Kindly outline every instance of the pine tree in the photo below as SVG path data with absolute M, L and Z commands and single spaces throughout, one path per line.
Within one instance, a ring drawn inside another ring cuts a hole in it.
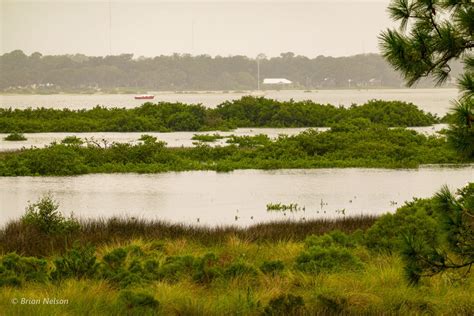
M 452 111 L 454 119 L 448 133 L 448 140 L 459 153 L 469 159 L 474 158 L 474 55 L 472 51 L 474 47 L 474 4 L 472 0 L 393 0 L 387 9 L 392 19 L 400 24 L 398 30 L 388 29 L 380 34 L 380 44 L 383 56 L 394 68 L 402 73 L 408 86 L 412 86 L 424 77 L 433 76 L 438 84 L 442 84 L 448 79 L 451 69 L 449 63 L 455 60 L 461 60 L 464 64 L 464 73 L 457 79 L 462 95 L 461 99 L 455 103 Z

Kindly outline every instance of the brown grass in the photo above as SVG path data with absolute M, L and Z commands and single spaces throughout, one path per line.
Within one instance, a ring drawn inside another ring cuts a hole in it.
M 189 239 L 207 245 L 211 245 L 226 242 L 229 238 L 234 237 L 251 242 L 301 241 L 311 234 L 320 235 L 336 229 L 349 233 L 359 229 L 365 230 L 371 226 L 378 217 L 372 216 L 359 216 L 336 219 L 327 219 L 311 220 L 304 222 L 272 222 L 254 225 L 247 228 L 240 228 L 231 226 L 215 227 L 198 227 L 180 224 L 171 224 L 166 222 L 127 218 L 119 218 L 88 220 L 81 221 L 79 231 L 73 233 L 58 235 L 48 235 L 31 226 L 18 221 L 10 222 L 0 230 L 0 253 L 16 252 L 21 255 L 34 256 L 48 256 L 52 254 L 59 254 L 71 247 L 74 242 L 98 246 L 112 242 L 118 242 L 136 239 L 152 240 L 161 239 Z

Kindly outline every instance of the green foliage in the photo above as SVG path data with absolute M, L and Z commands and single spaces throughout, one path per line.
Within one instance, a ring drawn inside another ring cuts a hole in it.
M 380 252 L 398 252 L 402 250 L 404 242 L 405 236 L 411 234 L 415 234 L 429 241 L 429 244 L 436 244 L 438 236 L 438 227 L 433 212 L 433 201 L 430 199 L 415 199 L 414 201 L 408 202 L 403 206 L 397 209 L 396 214 L 386 214 L 380 217 L 374 225 L 366 231 L 364 238 L 364 243 L 369 249 Z
M 417 167 L 421 164 L 435 164 L 468 162 L 473 159 L 459 157 L 443 138 L 434 136 L 428 137 L 410 130 L 392 129 L 379 125 L 371 124 L 366 130 L 346 131 L 342 125 L 338 131 L 319 132 L 311 129 L 294 136 L 281 136 L 275 140 L 269 140 L 267 136 L 243 137 L 234 137 L 240 145 L 220 146 L 213 147 L 203 144 L 190 148 L 166 148 L 162 142 L 147 141 L 136 145 L 115 143 L 103 148 L 96 146 L 69 146 L 61 144 L 53 144 L 45 148 L 31 149 L 0 155 L 0 176 L 33 175 L 67 175 L 91 173 L 133 172 L 146 173 L 154 173 L 170 171 L 201 170 L 229 171 L 237 169 L 319 168 L 336 167 L 357 167 L 412 168 Z
M 354 236 L 348 235 L 344 233 L 339 230 L 333 230 L 321 236 L 314 235 L 308 236 L 305 240 L 305 244 L 306 248 L 316 247 L 320 247 L 324 248 L 329 247 L 339 247 L 352 248 L 356 246 L 356 240 Z
M 447 133 L 447 139 L 451 146 L 458 152 L 465 157 L 470 158 L 474 158 L 474 97 L 470 97 L 456 103 L 451 112 L 452 120 L 453 121 Z
M 39 259 L 32 257 L 24 257 L 20 256 L 15 253 L 10 253 L 0 258 L 0 287 L 5 286 L 20 286 L 25 282 L 44 282 L 49 279 L 48 272 L 47 261 L 43 259 Z
M 198 283 L 203 284 L 207 284 L 211 282 L 215 279 L 223 275 L 223 271 L 221 267 L 218 266 L 218 258 L 214 253 L 209 253 L 195 261 L 194 267 L 195 271 L 193 275 L 193 280 Z
M 95 254 L 95 247 L 89 245 L 84 247 L 77 244 L 62 256 L 55 259 L 54 262 L 55 270 L 51 273 L 51 277 L 55 280 L 60 280 L 68 278 L 75 278 L 77 279 L 94 277 L 98 268 L 98 263 Z
M 76 136 L 68 136 L 61 140 L 61 144 L 74 145 L 81 145 L 85 142 L 82 139 Z
M 27 139 L 23 134 L 15 132 L 13 132 L 5 137 L 4 140 L 9 141 L 26 141 Z
M 471 52 L 474 47 L 473 37 L 474 27 L 474 7 L 471 1 L 441 0 L 434 1 L 418 0 L 392 0 L 389 7 L 389 11 L 393 20 L 400 23 L 400 30 L 388 30 L 382 33 L 380 37 L 383 55 L 395 69 L 401 71 L 410 87 L 422 78 L 431 75 L 435 77 L 438 83 L 442 83 L 448 79 L 451 71 L 452 61 L 461 59 L 465 65 L 464 72 L 457 82 L 463 93 L 462 101 L 457 103 L 453 111 L 457 121 L 449 127 L 448 138 L 453 146 L 461 155 L 472 158 L 474 154 L 474 117 L 472 104 L 474 95 L 474 58 Z
M 193 275 L 195 266 L 200 263 L 197 263 L 195 257 L 187 255 L 189 256 L 175 256 L 167 257 L 165 261 L 162 265 L 159 272 L 160 278 L 172 282 L 176 282 L 181 278 L 185 276 Z
M 156 131 L 161 132 L 176 131 L 225 130 L 238 127 L 313 127 L 330 126 L 342 120 L 357 119 L 366 119 L 373 123 L 389 126 L 403 127 L 408 126 L 427 126 L 440 121 L 437 117 L 418 109 L 414 104 L 394 101 L 371 100 L 365 104 L 348 108 L 317 104 L 311 101 L 283 101 L 245 96 L 238 100 L 227 101 L 214 108 L 206 108 L 200 105 L 161 102 L 156 104 L 146 103 L 138 107 L 129 109 L 97 107 L 88 110 L 50 109 L 44 108 L 30 109 L 0 109 L 0 132 L 9 132 L 13 130 L 24 132 L 128 132 Z M 215 139 L 217 135 L 199 136 L 199 138 L 210 140 Z M 234 142 L 249 139 L 245 138 L 233 138 Z M 259 145 L 267 140 L 261 135 Z
M 274 260 L 272 261 L 264 261 L 260 267 L 260 269 L 264 274 L 268 274 L 275 275 L 281 272 L 285 269 L 285 265 L 284 265 L 283 261 L 279 260 Z
M 128 310 L 132 311 L 137 314 L 144 313 L 158 309 L 160 305 L 159 301 L 155 299 L 153 295 L 140 291 L 140 292 L 128 290 L 122 290 L 119 295 L 119 300 L 126 308 Z
M 195 140 L 197 140 L 203 142 L 214 142 L 219 139 L 223 139 L 225 137 L 216 133 L 214 134 L 194 134 L 192 138 L 190 139 Z
M 20 219 L 24 224 L 32 226 L 36 228 L 40 231 L 47 234 L 58 234 L 71 233 L 76 232 L 79 228 L 79 222 L 71 216 L 70 218 L 66 218 L 58 211 L 59 205 L 51 196 L 44 196 L 38 200 L 38 202 L 31 204 L 27 207 L 25 215 Z
M 233 263 L 226 268 L 224 272 L 224 276 L 228 278 L 234 278 L 238 277 L 249 276 L 254 277 L 258 275 L 258 271 L 252 266 L 242 261 L 238 261 Z
M 303 298 L 301 296 L 297 296 L 290 294 L 283 294 L 270 300 L 267 306 L 265 307 L 263 315 L 267 316 L 290 315 L 298 315 L 303 314 L 304 310 L 304 306 L 305 306 Z
M 403 247 L 401 252 L 406 264 L 405 269 L 406 276 L 411 283 L 417 284 L 423 276 L 430 276 L 450 270 L 458 270 L 462 277 L 470 273 L 470 268 L 474 263 L 474 184 L 471 183 L 463 189 L 458 191 L 456 197 L 451 193 L 447 187 L 443 187 L 436 195 L 433 199 L 433 207 L 437 225 L 435 231 L 430 234 L 419 234 L 417 230 L 409 231 L 404 235 L 404 240 Z M 434 237 L 437 233 L 438 239 Z
M 310 273 L 317 273 L 341 271 L 360 270 L 362 267 L 362 262 L 346 248 L 335 246 L 324 247 L 318 246 L 309 246 L 307 249 L 300 253 L 296 259 L 296 268 L 299 270 Z

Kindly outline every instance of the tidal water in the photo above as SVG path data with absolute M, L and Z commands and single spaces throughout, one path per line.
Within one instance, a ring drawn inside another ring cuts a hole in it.
M 239 136 L 254 136 L 260 134 L 268 135 L 271 139 L 275 139 L 280 135 L 295 135 L 300 133 L 308 128 L 240 128 L 235 130 L 227 132 L 218 131 L 196 132 L 172 132 L 168 133 L 146 132 L 129 132 L 125 133 L 109 132 L 77 133 L 27 133 L 23 135 L 28 139 L 25 141 L 7 141 L 3 139 L 9 134 L 4 134 L 0 133 L 0 151 L 10 151 L 34 147 L 40 148 L 49 145 L 54 142 L 59 143 L 67 136 L 76 136 L 84 140 L 89 140 L 100 141 L 105 140 L 109 144 L 114 142 L 136 144 L 141 135 L 145 134 L 155 136 L 158 140 L 166 142 L 167 147 L 193 147 L 198 141 L 191 139 L 195 134 L 199 135 L 208 134 L 218 134 L 225 137 L 232 135 Z M 425 127 L 411 127 L 411 129 L 426 135 L 434 135 L 441 130 L 447 128 L 447 124 L 436 124 L 436 125 Z M 215 141 L 205 143 L 211 146 L 217 146 L 215 145 L 225 146 L 228 138 L 223 138 Z M 330 128 L 313 128 L 319 131 L 325 131 Z
M 313 218 L 331 218 L 364 214 L 380 214 L 394 211 L 406 201 L 410 201 L 414 197 L 430 197 L 445 184 L 454 189 L 464 186 L 469 181 L 474 181 L 474 165 L 455 168 L 443 167 L 424 167 L 414 170 L 363 169 L 359 168 L 341 169 L 283 170 L 266 171 L 254 170 L 241 170 L 228 173 L 218 173 L 210 171 L 174 172 L 147 175 L 131 174 L 100 174 L 69 177 L 0 177 L 0 226 L 9 220 L 19 218 L 23 213 L 29 201 L 33 202 L 45 194 L 52 194 L 60 204 L 60 210 L 67 214 L 73 211 L 76 216 L 84 218 L 123 216 L 135 217 L 198 225 L 233 225 L 244 226 L 274 220 L 307 220 Z M 296 212 L 267 212 L 267 203 L 298 204 L 303 210 Z
M 458 89 L 384 89 L 318 90 L 305 91 L 301 90 L 263 91 L 264 97 L 284 101 L 292 99 L 296 101 L 311 100 L 318 103 L 348 106 L 352 104 L 362 104 L 372 99 L 393 100 L 399 100 L 413 103 L 425 111 L 442 116 L 450 109 L 452 100 L 458 97 Z M 17 108 L 22 109 L 30 107 L 63 108 L 76 109 L 91 108 L 97 105 L 108 107 L 123 107 L 130 108 L 140 106 L 144 101 L 134 99 L 134 95 L 127 94 L 79 95 L 61 94 L 57 95 L 0 95 L 0 108 Z M 195 104 L 199 103 L 207 107 L 214 107 L 227 100 L 239 99 L 250 92 L 235 93 L 209 92 L 183 93 L 161 92 L 150 92 L 156 95 L 153 102 L 179 102 Z

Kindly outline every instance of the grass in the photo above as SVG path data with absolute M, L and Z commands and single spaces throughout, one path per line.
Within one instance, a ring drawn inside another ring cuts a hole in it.
M 435 205 L 436 199 L 417 200 L 400 207 L 395 214 L 387 214 L 379 218 L 365 216 L 303 222 L 276 222 L 256 225 L 245 229 L 230 227 L 203 228 L 130 218 L 80 221 L 64 218 L 57 210 L 58 206 L 50 196 L 30 205 L 22 220 L 11 222 L 0 230 L 0 312 L 9 315 L 253 315 L 461 315 L 471 315 L 474 310 L 474 277 L 465 270 L 452 270 L 422 279 L 419 283 L 409 283 L 406 273 L 406 260 L 399 255 L 398 241 L 405 228 L 414 227 L 419 234 L 431 234 L 426 223 L 434 220 L 426 211 Z M 460 193 L 459 202 L 472 196 L 472 184 Z M 64 304 L 42 304 L 44 298 L 58 301 Z M 387 247 L 374 247 L 374 243 L 389 243 Z M 40 304 L 20 304 L 26 300 Z
M 158 280 L 127 288 L 128 292 L 147 293 L 160 303 L 158 308 L 152 308 L 126 305 L 120 298 L 124 290 L 104 280 L 88 279 L 68 279 L 58 283 L 49 282 L 42 284 L 29 283 L 19 288 L 7 287 L 0 290 L 0 310 L 7 315 L 155 315 L 221 315 L 230 314 L 261 315 L 274 299 L 289 294 L 302 298 L 304 302 L 303 309 L 299 310 L 299 315 L 326 315 L 330 314 L 367 315 L 395 314 L 412 315 L 428 314 L 445 315 L 469 315 L 474 309 L 474 289 L 472 277 L 455 284 L 450 284 L 441 276 L 427 279 L 418 287 L 409 286 L 404 278 L 402 262 L 397 255 L 370 254 L 362 249 L 354 249 L 354 253 L 363 260 L 363 270 L 354 272 L 341 272 L 314 274 L 299 272 L 294 266 L 295 259 L 304 246 L 302 241 L 270 241 L 263 244 L 248 241 L 234 236 L 221 243 L 207 246 L 186 237 L 164 240 L 158 251 L 154 242 L 137 239 L 126 242 L 110 242 L 99 247 L 96 252 L 98 259 L 118 247 L 140 249 L 143 257 L 152 257 L 163 262 L 169 257 L 186 255 L 200 256 L 211 251 L 217 255 L 219 266 L 226 266 L 236 261 L 243 261 L 257 271 L 257 275 L 245 275 L 229 278 L 220 277 L 207 284 L 196 283 L 190 275 L 183 275 L 174 281 Z M 11 305 L 11 298 L 67 298 L 68 305 Z M 261 273 L 257 268 L 267 260 L 281 260 L 286 267 L 283 271 L 274 275 Z
M 334 220 L 322 219 L 299 222 L 283 221 L 258 224 L 245 229 L 230 226 L 210 228 L 189 226 L 180 224 L 172 224 L 164 222 L 129 218 L 117 218 L 80 221 L 80 231 L 53 236 L 44 233 L 35 228 L 18 221 L 12 221 L 0 230 L 0 253 L 16 252 L 23 255 L 34 256 L 44 256 L 61 253 L 70 247 L 76 241 L 85 244 L 102 245 L 112 241 L 120 242 L 138 238 L 146 240 L 177 239 L 187 239 L 197 241 L 205 245 L 222 243 L 231 238 L 260 243 L 267 242 L 302 241 L 309 235 L 313 234 L 320 235 L 333 230 L 339 230 L 349 233 L 360 229 L 364 230 L 371 226 L 376 220 L 376 216 L 361 216 L 357 217 L 346 217 Z

